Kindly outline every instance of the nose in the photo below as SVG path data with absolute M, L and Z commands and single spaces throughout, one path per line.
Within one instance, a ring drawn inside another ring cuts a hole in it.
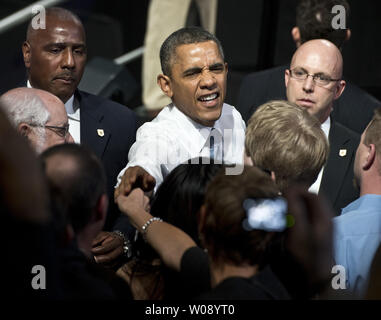
M 211 89 L 215 86 L 216 82 L 216 80 L 214 74 L 208 70 L 204 70 L 201 75 L 200 86 L 202 88 L 206 88 Z
M 65 142 L 68 143 L 73 143 L 75 142 L 71 134 L 69 133 L 71 132 L 68 132 L 65 138 Z
M 75 67 L 75 61 L 73 55 L 73 54 L 70 48 L 66 48 L 63 52 L 62 63 L 62 68 L 69 68 L 71 69 Z
M 303 90 L 306 92 L 313 92 L 315 84 L 314 80 L 312 75 L 308 75 L 306 79 L 304 80 L 303 85 Z

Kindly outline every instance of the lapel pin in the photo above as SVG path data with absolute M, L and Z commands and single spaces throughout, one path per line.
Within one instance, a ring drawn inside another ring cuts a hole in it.
M 104 130 L 102 129 L 97 129 L 98 136 L 103 137 L 104 135 Z
M 345 157 L 347 154 L 347 149 L 340 149 L 339 154 L 340 157 Z

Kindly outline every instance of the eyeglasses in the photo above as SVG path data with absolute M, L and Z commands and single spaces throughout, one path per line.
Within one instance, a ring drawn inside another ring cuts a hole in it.
M 311 74 L 307 73 L 304 69 L 298 68 L 294 68 L 296 69 L 289 70 L 291 77 L 297 80 L 303 81 L 307 79 L 309 75 L 310 76 L 312 77 L 314 82 L 319 86 L 325 86 L 334 81 L 339 81 L 342 79 L 333 79 L 326 75 L 321 73 L 313 74 Z
M 67 124 L 63 126 L 59 126 L 41 125 L 30 125 L 36 127 L 41 127 L 49 129 L 53 131 L 59 136 L 65 139 L 68 134 L 69 130 L 69 124 Z

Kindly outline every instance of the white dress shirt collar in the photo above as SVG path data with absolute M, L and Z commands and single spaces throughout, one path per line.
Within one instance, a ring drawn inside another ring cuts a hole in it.
M 324 170 L 324 165 L 321 169 L 315 182 L 310 186 L 309 191 L 313 193 L 318 194 L 320 188 L 322 177 Z M 322 129 L 328 141 L 329 141 L 329 134 L 331 123 L 330 117 L 328 117 L 326 121 L 321 125 L 321 129 Z
M 331 123 L 330 117 L 328 117 L 326 121 L 321 125 L 321 128 L 325 134 L 328 140 L 329 134 Z
M 73 116 L 76 112 L 78 108 L 78 107 L 75 106 L 74 101 L 74 93 L 65 104 L 65 108 L 68 115 L 72 115 Z
M 177 125 L 186 129 L 185 133 L 186 132 L 196 135 L 194 140 L 193 138 L 192 141 L 196 152 L 200 152 L 205 146 L 208 142 L 208 139 L 210 135 L 212 128 L 214 128 L 218 131 L 221 136 L 223 135 L 223 131 L 220 122 L 220 118 L 216 121 L 213 127 L 211 127 L 207 127 L 203 125 L 196 122 L 186 115 L 181 111 L 180 111 L 174 104 L 170 105 L 171 111 L 179 121 Z M 222 117 L 222 111 L 221 114 Z

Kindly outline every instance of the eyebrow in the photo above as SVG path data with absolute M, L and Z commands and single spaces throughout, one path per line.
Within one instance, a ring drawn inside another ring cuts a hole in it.
M 204 69 L 199 67 L 194 67 L 189 69 L 188 69 L 183 72 L 184 77 L 185 76 L 199 73 Z M 208 69 L 210 70 L 214 70 L 225 67 L 224 66 L 224 64 L 219 62 L 220 63 L 215 63 L 209 66 Z
M 44 46 L 44 48 L 48 48 L 55 47 L 64 48 L 70 46 L 74 47 L 75 48 L 82 48 L 86 49 L 86 45 L 83 43 L 75 43 L 73 44 L 65 42 L 58 42 L 56 43 L 49 43 Z
M 313 75 L 318 76 L 323 75 L 329 77 L 330 77 L 329 75 L 324 72 L 316 72 L 318 73 L 314 73 Z M 305 68 L 301 67 L 296 67 L 293 69 L 300 69 L 307 73 L 309 73 Z

